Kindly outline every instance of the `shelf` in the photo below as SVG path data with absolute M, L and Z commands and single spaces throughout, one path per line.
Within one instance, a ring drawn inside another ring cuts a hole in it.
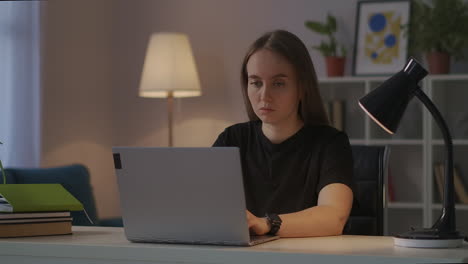
M 386 80 L 391 76 L 385 77 L 378 76 L 374 77 L 365 77 L 367 78 L 348 76 L 344 76 L 346 77 L 325 77 L 318 79 L 319 83 L 348 83 L 350 82 L 363 83 L 367 81 L 384 81 Z
M 467 145 L 468 147 L 468 140 L 464 139 L 460 140 L 459 139 L 455 140 L 452 140 L 453 145 Z M 439 146 L 445 145 L 443 140 L 433 140 L 430 142 L 434 145 L 441 145 Z
M 368 139 L 370 140 L 362 139 L 350 139 L 351 146 L 352 145 L 399 145 L 418 146 L 423 145 L 423 140 L 400 139 Z M 467 144 L 468 146 L 468 141 Z
M 461 210 L 459 211 L 464 210 L 462 211 L 468 210 L 468 204 L 457 204 L 455 205 L 456 211 Z M 435 204 L 432 204 L 432 209 L 441 209 L 442 207 L 443 206 L 439 203 Z
M 454 81 L 463 80 L 468 80 L 468 75 L 464 74 L 443 74 L 439 75 L 429 75 L 427 78 L 427 80 L 435 81 L 440 80 L 456 80 Z
M 368 140 L 368 142 L 369 145 L 421 145 L 423 144 L 423 140 L 419 140 L 403 139 L 387 139 L 389 140 L 383 139 L 372 139 Z
M 349 140 L 351 145 L 367 145 L 367 141 L 363 139 L 351 139 Z
M 343 77 L 319 78 L 320 92 L 325 103 L 336 101 L 342 101 L 344 106 L 344 131 L 349 135 L 351 145 L 383 146 L 390 146 L 390 152 L 388 162 L 387 183 L 391 182 L 393 203 L 388 200 L 386 219 L 387 223 L 386 234 L 405 232 L 408 226 L 431 226 L 435 218 L 439 216 L 442 206 L 434 198 L 438 195 L 436 182 L 434 180 L 434 163 L 444 161 L 446 152 L 441 132 L 431 115 L 418 100 L 412 100 L 408 105 L 399 125 L 400 129 L 395 135 L 388 134 L 363 113 L 357 103 L 361 98 L 387 80 L 389 76 L 374 76 L 370 77 L 347 76 Z M 468 95 L 468 74 L 446 74 L 442 75 L 429 75 L 420 82 L 420 87 L 433 102 L 441 113 L 452 135 L 454 162 L 465 184 L 468 184 L 468 164 L 465 159 L 468 154 L 468 109 L 466 105 L 466 99 Z M 468 204 L 457 204 L 457 223 L 463 223 L 464 232 L 468 234 Z
M 400 202 L 389 202 L 386 206 L 390 209 L 423 209 L 423 203 L 418 203 Z

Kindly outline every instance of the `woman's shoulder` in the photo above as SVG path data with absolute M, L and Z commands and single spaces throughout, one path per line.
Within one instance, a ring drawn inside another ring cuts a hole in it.
M 235 146 L 239 146 L 246 142 L 251 135 L 255 134 L 258 126 L 259 125 L 257 121 L 250 121 L 248 122 L 238 123 L 230 126 L 226 128 L 219 136 L 215 144 L 216 145 Z
M 255 130 L 258 125 L 258 121 L 247 121 L 249 122 L 244 122 L 235 124 L 230 126 L 225 129 L 225 132 L 232 134 L 242 134 L 252 132 L 250 131 Z
M 316 126 L 308 126 L 307 129 L 304 142 L 305 148 L 312 152 L 325 154 L 331 157 L 338 155 L 337 153 L 348 153 L 351 151 L 351 147 L 349 139 L 346 133 L 335 128 L 331 126 L 325 125 Z

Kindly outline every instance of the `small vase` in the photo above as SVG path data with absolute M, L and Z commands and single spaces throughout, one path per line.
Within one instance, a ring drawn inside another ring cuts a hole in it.
M 335 77 L 342 76 L 344 75 L 345 61 L 345 57 L 329 56 L 325 57 L 326 60 L 327 74 L 328 77 Z
M 446 53 L 442 52 L 431 52 L 426 54 L 426 58 L 428 63 L 429 68 L 429 72 L 432 74 L 448 74 L 450 70 L 450 55 Z

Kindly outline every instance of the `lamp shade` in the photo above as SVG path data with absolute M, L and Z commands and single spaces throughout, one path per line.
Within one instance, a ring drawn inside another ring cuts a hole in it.
M 140 97 L 160 97 L 162 98 L 171 96 L 176 97 L 189 97 L 201 95 L 200 83 L 196 67 L 188 37 L 184 34 L 178 33 L 154 33 L 150 38 L 146 53 L 139 90 Z
M 359 100 L 359 104 L 364 111 L 378 124 L 386 131 L 391 134 L 395 133 L 398 127 L 400 121 L 406 109 L 409 102 L 412 98 L 416 89 L 419 89 L 418 82 L 427 75 L 427 71 L 418 63 L 414 59 L 410 59 L 402 71 L 399 72 L 386 81 L 377 88 Z

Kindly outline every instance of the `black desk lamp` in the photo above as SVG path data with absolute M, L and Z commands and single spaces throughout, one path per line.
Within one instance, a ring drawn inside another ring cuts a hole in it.
M 438 109 L 421 89 L 418 84 L 428 73 L 414 58 L 410 58 L 403 70 L 397 73 L 377 88 L 359 100 L 359 105 L 369 116 L 374 121 L 390 134 L 394 134 L 398 127 L 401 118 L 409 102 L 414 96 L 418 97 L 430 112 L 438 125 L 441 129 L 446 147 L 446 155 L 445 178 L 443 205 L 441 216 L 431 228 L 412 228 L 408 232 L 394 236 L 394 244 L 398 246 L 409 247 L 444 248 L 445 247 L 458 247 L 462 245 L 463 237 L 456 229 L 453 170 L 453 150 L 452 139 L 447 126 Z

